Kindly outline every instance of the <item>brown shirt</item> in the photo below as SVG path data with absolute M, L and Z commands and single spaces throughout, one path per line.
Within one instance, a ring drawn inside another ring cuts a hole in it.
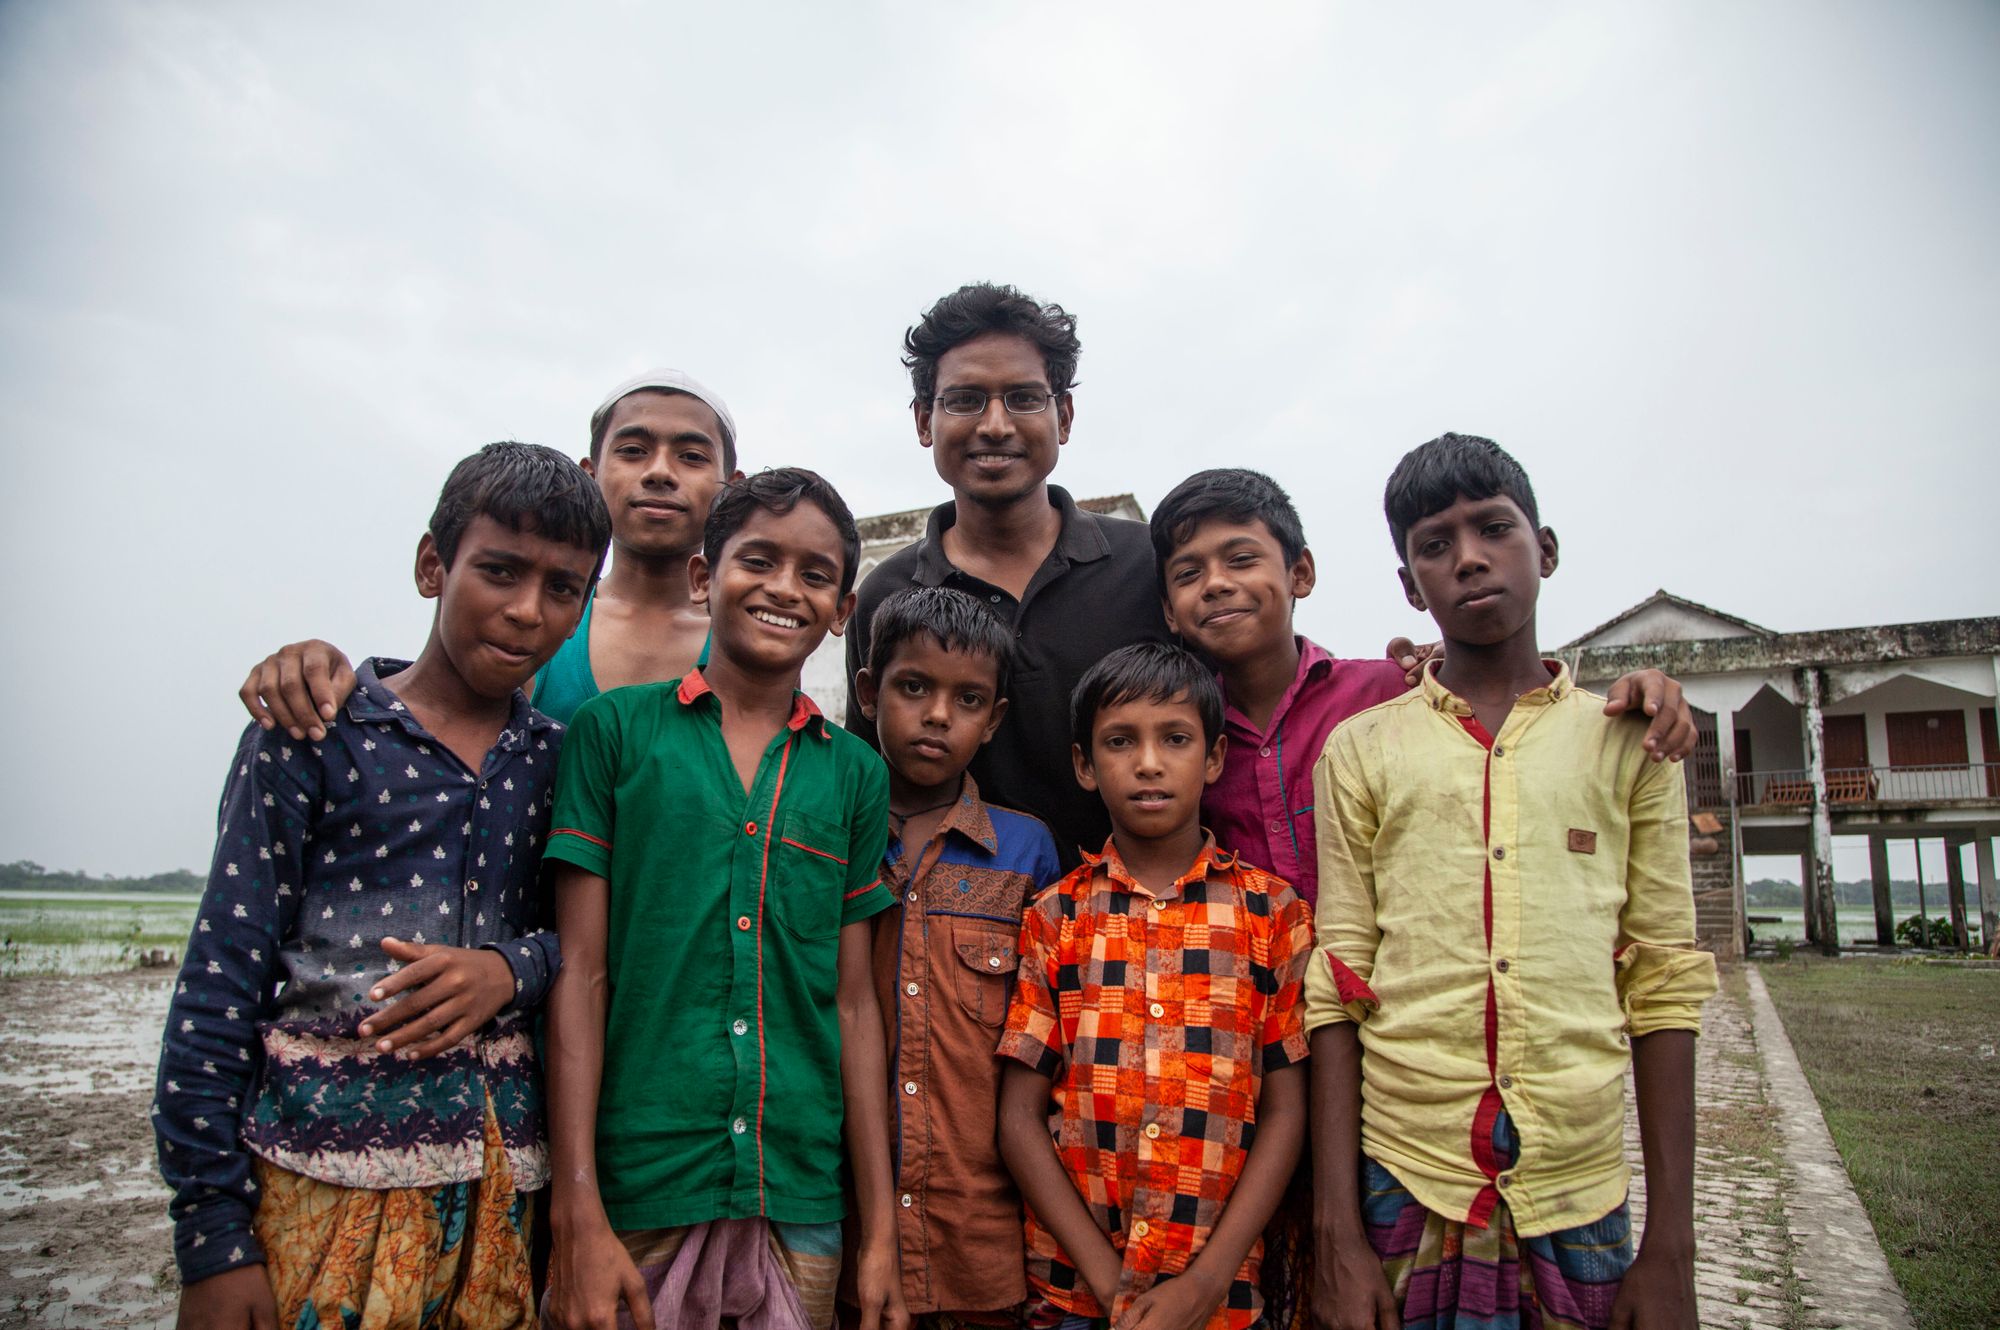
M 884 1018 L 892 1079 L 890 1103 L 904 1297 L 911 1313 L 1009 1308 L 1026 1298 L 1021 1201 L 996 1145 L 996 1111 L 1001 1064 L 994 1055 L 1014 986 L 1021 917 L 1028 899 L 1062 874 L 1051 834 L 1036 817 L 986 804 L 968 773 L 958 802 L 913 857 L 892 833 L 885 855 L 883 877 L 899 903 L 872 920 L 874 972 Z

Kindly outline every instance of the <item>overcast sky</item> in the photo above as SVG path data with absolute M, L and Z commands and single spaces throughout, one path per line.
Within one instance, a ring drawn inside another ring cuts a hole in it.
M 1148 510 L 1178 478 L 1209 464 L 1256 464 L 1297 497 L 1322 575 L 1300 627 L 1344 655 L 1375 655 L 1392 634 L 1430 631 L 1402 602 L 1378 503 L 1399 454 L 1448 428 L 1495 436 L 1527 465 L 1564 556 L 1543 597 L 1542 638 L 1557 645 L 1661 587 L 1783 630 L 2000 612 L 1994 520 L 2000 307 L 2000 7 L 1989 3 L 1326 6 L 1024 5 L 656 6 L 143 4 L 0 5 L 0 428 L 10 467 L 0 518 L 13 584 L 1 726 L 11 753 L 0 857 L 119 874 L 206 866 L 216 799 L 242 720 L 233 693 L 249 665 L 281 642 L 318 634 L 360 653 L 414 654 L 430 617 L 409 576 L 414 545 L 450 463 L 485 441 L 511 436 L 583 452 L 587 413 L 610 384 L 654 363 L 685 367 L 729 399 L 748 464 L 817 467 L 865 514 L 945 498 L 911 427 L 898 339 L 930 301 L 967 280 L 1005 280 L 1077 312 L 1084 346 L 1074 432 L 1055 477 L 1080 497 L 1131 490 Z

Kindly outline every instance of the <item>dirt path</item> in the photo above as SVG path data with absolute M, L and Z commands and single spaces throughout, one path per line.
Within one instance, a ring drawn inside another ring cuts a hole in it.
M 171 981 L 167 973 L 156 970 L 82 978 L 20 978 L 0 981 L 0 1325 L 98 1328 L 171 1327 L 177 1293 L 164 1188 L 155 1169 L 148 1115 L 161 1026 Z

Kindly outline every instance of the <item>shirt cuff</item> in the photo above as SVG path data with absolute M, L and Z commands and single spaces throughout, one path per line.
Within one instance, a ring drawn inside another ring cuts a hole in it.
M 1010 1030 L 1003 1032 L 995 1054 L 1022 1063 L 1032 1070 L 1053 1080 L 1061 1070 L 1061 1060 L 1053 1049 L 1041 1041 L 1026 1034 Z
M 1359 1024 L 1379 1008 L 1379 1001 L 1367 982 L 1328 949 L 1318 948 L 1309 963 L 1305 981 L 1305 1013 L 1303 1023 L 1307 1032 L 1328 1024 L 1347 1023 Z
M 611 845 L 609 841 L 579 829 L 554 826 L 550 831 L 543 851 L 545 859 L 559 860 L 573 864 L 597 876 L 608 878 L 611 862 Z
M 1714 955 L 1697 949 L 1633 942 L 1617 952 L 1617 987 L 1630 1034 L 1635 1038 L 1665 1029 L 1685 1029 L 1699 1034 L 1702 1004 L 1717 990 L 1717 975 Z
M 514 994 L 500 1010 L 507 1012 L 531 1010 L 545 999 L 550 985 L 561 965 L 559 945 L 553 931 L 536 931 L 507 941 L 482 944 L 482 949 L 494 951 L 506 962 L 514 977 Z
M 240 1220 L 233 1218 L 215 1229 L 204 1228 L 175 1234 L 176 1263 L 183 1286 L 248 1265 L 265 1263 L 265 1256 L 246 1218 Z

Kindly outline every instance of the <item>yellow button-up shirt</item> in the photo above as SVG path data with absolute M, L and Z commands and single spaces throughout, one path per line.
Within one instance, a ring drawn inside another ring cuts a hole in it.
M 1682 769 L 1647 759 L 1641 724 L 1602 716 L 1602 699 L 1573 687 L 1566 669 L 1552 664 L 1552 683 L 1519 698 L 1489 748 L 1468 706 L 1427 672 L 1421 688 L 1353 717 L 1332 734 L 1315 770 L 1319 862 L 1318 951 L 1307 971 L 1305 1027 L 1355 1020 L 1363 1052 L 1363 1151 L 1393 1172 L 1425 1207 L 1449 1219 L 1481 1223 L 1502 1198 L 1524 1237 L 1600 1219 L 1624 1201 L 1629 1179 L 1622 1152 L 1623 1082 L 1631 1038 L 1666 1029 L 1699 1030 L 1700 1005 L 1715 989 L 1714 957 L 1696 950 Z M 1499 1169 L 1490 1145 L 1493 1114 L 1503 1105 L 1519 1130 L 1520 1150 L 1510 1169 Z

